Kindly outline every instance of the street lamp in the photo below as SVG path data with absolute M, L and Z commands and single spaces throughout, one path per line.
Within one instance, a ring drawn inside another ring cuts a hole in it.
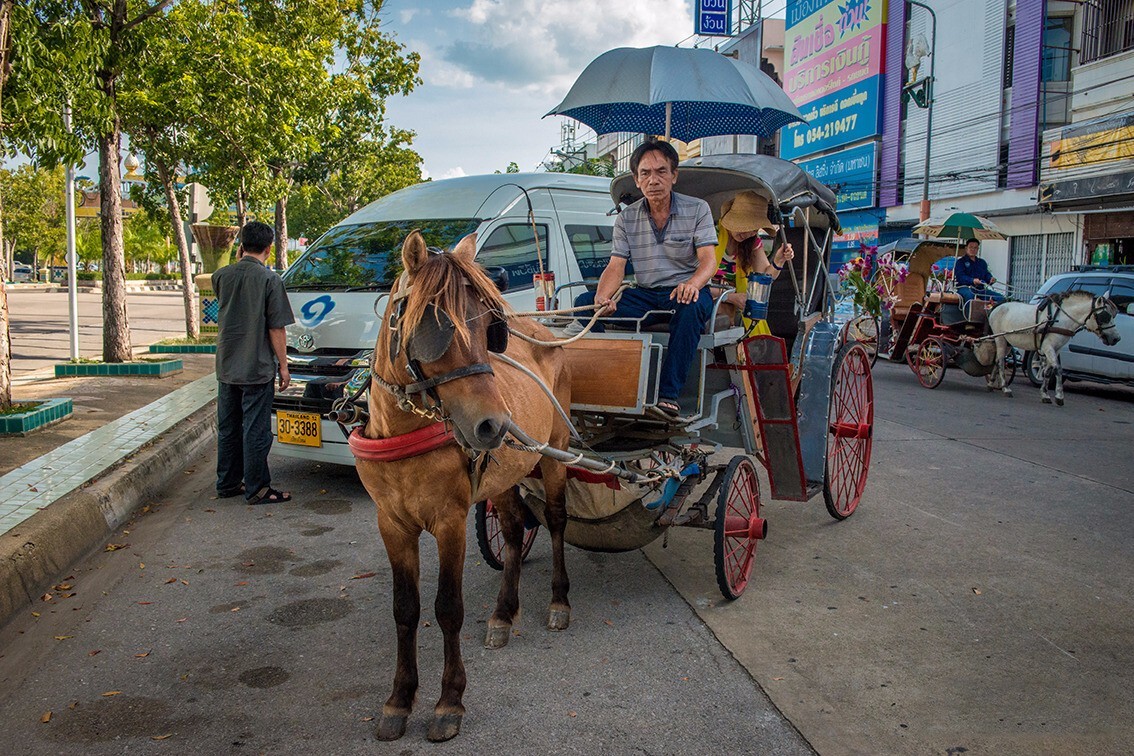
M 918 106 L 927 108 L 927 127 L 922 196 L 920 208 L 920 220 L 923 222 L 929 218 L 930 212 L 929 189 L 929 180 L 932 134 L 933 104 L 934 100 L 933 87 L 935 82 L 934 73 L 936 53 L 936 15 L 932 8 L 926 4 L 917 0 L 906 0 L 907 4 L 919 7 L 927 11 L 930 15 L 932 23 L 930 49 L 930 70 L 928 79 L 925 85 L 925 94 L 923 98 L 914 97 L 915 102 Z

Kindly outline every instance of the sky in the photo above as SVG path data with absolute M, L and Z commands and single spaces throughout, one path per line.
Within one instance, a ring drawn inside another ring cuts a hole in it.
M 514 161 L 523 171 L 536 170 L 560 144 L 562 117 L 541 118 L 561 101 L 578 75 L 599 54 L 613 48 L 675 44 L 689 37 L 693 30 L 692 3 L 687 0 L 485 0 L 386 0 L 382 11 L 385 30 L 421 56 L 420 75 L 423 82 L 410 96 L 389 98 L 387 116 L 392 125 L 417 132 L 413 147 L 423 156 L 426 176 L 438 179 L 503 171 Z M 576 137 L 594 134 L 580 125 Z

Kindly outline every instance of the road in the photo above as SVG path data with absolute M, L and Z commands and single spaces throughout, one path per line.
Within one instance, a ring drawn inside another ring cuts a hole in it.
M 12 344 L 12 374 L 16 378 L 70 359 L 70 327 L 67 291 L 22 290 L 18 285 L 8 289 Z M 185 336 L 183 300 L 180 292 L 139 292 L 127 294 L 127 309 L 133 346 L 146 346 L 161 339 Z M 102 294 L 79 292 L 78 296 L 79 310 L 79 340 L 81 356 L 91 358 L 102 357 Z
M 435 586 L 435 551 L 427 539 L 423 557 L 422 690 L 408 736 L 390 746 L 374 742 L 372 731 L 394 667 L 387 566 L 369 502 L 352 471 L 276 459 L 275 478 L 296 493 L 295 503 L 264 509 L 210 499 L 212 459 L 189 460 L 183 481 L 113 539 L 123 547 L 96 555 L 73 571 L 53 595 L 0 630 L 0 753 L 390 753 L 477 753 L 502 747 L 513 753 L 784 753 L 1093 754 L 1127 753 L 1134 736 L 1134 523 L 1128 515 L 1134 505 L 1134 391 L 1070 386 L 1066 408 L 1044 405 L 1025 383 L 1012 399 L 985 393 L 981 382 L 953 371 L 936 391 L 921 389 L 905 366 L 880 363 L 875 370 L 877 408 L 873 465 L 866 494 L 855 516 L 836 524 L 820 502 L 765 504 L 770 529 L 746 595 L 723 603 L 714 584 L 710 533 L 678 529 L 641 552 L 613 556 L 569 550 L 574 624 L 555 636 L 541 628 L 550 577 L 547 538 L 540 538 L 525 571 L 520 632 L 502 652 L 486 652 L 479 644 L 498 582 L 471 545 L 466 564 L 468 715 L 460 738 L 437 748 L 423 743 L 429 713 L 439 688 L 440 636 L 429 610 Z

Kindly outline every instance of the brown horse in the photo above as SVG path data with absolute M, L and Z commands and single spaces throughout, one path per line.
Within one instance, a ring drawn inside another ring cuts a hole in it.
M 539 465 L 548 496 L 548 524 L 553 548 L 553 582 L 548 628 L 561 631 L 569 625 L 568 581 L 564 559 L 566 469 L 560 462 L 502 445 L 511 422 L 540 442 L 565 450 L 571 431 L 546 394 L 530 377 L 490 355 L 507 344 L 506 302 L 475 260 L 475 236 L 465 237 L 451 253 L 432 253 L 416 230 L 405 239 L 402 252 L 405 273 L 395 288 L 375 352 L 365 439 L 390 439 L 431 427 L 452 429 L 454 440 L 426 453 L 394 461 L 357 460 L 359 476 L 377 506 L 378 525 L 392 566 L 393 609 L 397 630 L 398 654 L 392 694 L 384 705 L 376 737 L 389 741 L 403 736 L 418 686 L 416 637 L 420 612 L 419 575 L 419 537 L 428 530 L 437 541 L 440 565 L 435 612 L 444 637 L 444 668 L 441 693 L 428 734 L 430 741 L 444 741 L 458 734 L 464 711 L 462 699 L 466 681 L 459 640 L 464 617 L 462 586 L 467 514 L 473 502 L 490 498 L 499 514 L 506 545 L 502 583 L 484 644 L 493 649 L 506 645 L 519 608 L 519 583 L 524 514 L 516 484 Z M 561 349 L 537 347 L 513 338 L 506 354 L 538 375 L 564 408 L 570 407 L 570 376 Z M 511 329 L 546 340 L 552 334 L 532 320 L 515 320 Z

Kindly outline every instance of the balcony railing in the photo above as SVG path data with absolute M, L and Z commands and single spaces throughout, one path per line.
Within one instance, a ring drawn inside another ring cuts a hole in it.
M 1134 48 L 1134 0 L 1089 0 L 1084 5 L 1084 17 L 1081 60 L 1084 64 L 1115 55 Z

